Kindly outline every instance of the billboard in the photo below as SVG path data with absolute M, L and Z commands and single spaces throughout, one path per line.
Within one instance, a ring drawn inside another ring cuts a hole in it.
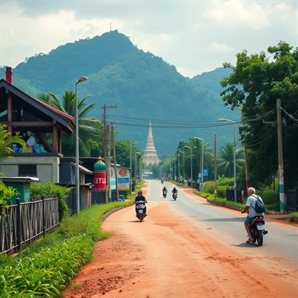
M 117 176 L 118 190 L 129 190 L 130 176 L 130 171 L 128 168 L 118 167 L 117 168 Z M 111 189 L 116 189 L 115 172 L 115 168 L 110 168 L 111 173 L 110 184 Z

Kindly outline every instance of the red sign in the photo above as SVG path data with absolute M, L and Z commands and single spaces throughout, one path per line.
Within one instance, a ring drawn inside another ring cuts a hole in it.
M 94 173 L 94 188 L 99 189 L 105 189 L 106 187 L 106 173 L 104 172 L 100 172 L 102 173 Z
M 126 169 L 123 169 L 119 170 L 119 175 L 124 176 L 128 175 L 127 174 L 127 170 Z

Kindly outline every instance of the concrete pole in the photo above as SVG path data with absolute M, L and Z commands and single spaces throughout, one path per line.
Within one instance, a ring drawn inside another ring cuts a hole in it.
M 285 214 L 285 205 L 284 184 L 284 176 L 283 155 L 283 146 L 282 133 L 281 112 L 281 100 L 277 98 L 277 123 L 278 143 L 278 164 L 279 182 L 279 186 L 280 206 L 280 210 L 281 214 Z

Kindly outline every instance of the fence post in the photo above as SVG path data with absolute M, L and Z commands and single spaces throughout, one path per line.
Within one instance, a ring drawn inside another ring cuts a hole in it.
M 16 203 L 17 207 L 16 218 L 17 222 L 16 223 L 17 241 L 17 249 L 19 253 L 21 250 L 21 210 L 20 199 L 18 198 L 16 198 Z
M 46 234 L 45 219 L 45 203 L 44 196 L 41 196 L 42 204 L 42 219 L 43 233 L 44 238 Z

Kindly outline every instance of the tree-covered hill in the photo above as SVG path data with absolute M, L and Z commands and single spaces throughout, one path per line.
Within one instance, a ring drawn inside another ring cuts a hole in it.
M 108 121 L 115 123 L 118 139 L 126 138 L 138 142 L 138 148 L 145 149 L 148 131 L 148 124 L 151 119 L 155 144 L 159 156 L 175 151 L 180 140 L 186 140 L 195 136 L 206 138 L 206 142 L 213 140 L 212 136 L 206 135 L 205 131 L 217 129 L 217 121 L 226 111 L 219 93 L 222 91 L 219 82 L 229 72 L 220 68 L 208 73 L 204 73 L 191 79 L 185 77 L 178 73 L 175 67 L 165 62 L 162 58 L 155 56 L 151 53 L 140 50 L 132 44 L 128 37 L 116 31 L 112 31 L 99 36 L 62 45 L 47 54 L 40 54 L 30 58 L 20 64 L 13 70 L 14 76 L 14 84 L 34 97 L 39 93 L 51 92 L 61 98 L 65 90 L 74 90 L 77 79 L 81 76 L 88 76 L 88 81 L 78 85 L 78 98 L 91 95 L 87 102 L 97 102 L 96 108 L 93 115 L 101 120 L 103 113 L 103 105 L 117 105 L 117 109 L 112 108 L 108 110 Z M 232 141 L 231 129 L 227 127 L 220 129 L 218 136 L 218 142 L 221 146 L 227 141 Z M 1 77 L 5 77 L 5 69 L 1 68 Z

